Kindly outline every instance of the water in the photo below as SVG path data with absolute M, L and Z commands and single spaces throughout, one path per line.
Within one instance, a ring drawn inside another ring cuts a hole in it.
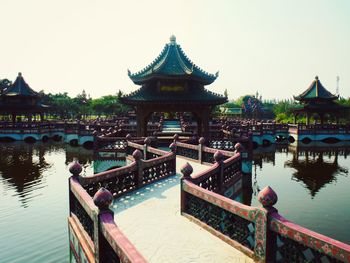
M 74 157 L 78 157 L 81 162 L 85 164 L 85 173 L 92 174 L 91 162 L 92 152 L 80 147 L 74 148 L 63 143 L 30 144 L 20 143 L 0 143 L 0 195 L 1 199 L 0 206 L 0 254 L 1 262 L 69 262 L 69 248 L 67 227 L 68 207 L 68 181 L 69 173 L 67 167 Z
M 265 153 L 255 154 L 253 169 L 253 188 L 252 205 L 255 206 L 259 205 L 257 197 L 259 190 L 268 185 L 274 189 L 278 196 L 278 201 L 275 206 L 284 217 L 293 222 L 310 229 L 346 243 L 350 244 L 350 208 L 349 204 L 350 196 L 350 180 L 349 175 L 350 159 L 348 155 L 350 154 L 350 149 L 344 148 L 337 151 L 333 149 L 317 148 L 310 150 L 301 149 L 297 151 L 293 148 L 284 148 L 278 149 L 264 149 Z
M 68 165 L 75 156 L 84 164 L 86 174 L 92 174 L 92 151 L 79 147 L 74 148 L 66 144 L 49 142 L 44 144 L 40 143 L 31 144 L 23 143 L 0 143 L 0 150 L 0 249 L 0 261 L 21 263 L 34 262 L 69 262 L 69 246 L 67 229 L 68 205 Z M 322 159 L 319 152 L 309 153 L 307 162 L 304 152 L 299 152 L 298 162 L 293 151 L 285 149 L 273 149 L 264 148 L 262 153 L 255 155 L 253 169 L 253 193 L 251 197 L 251 205 L 258 205 L 256 198 L 258 191 L 268 184 L 277 192 L 279 199 L 276 205 L 280 213 L 288 219 L 301 225 L 350 244 L 350 208 L 348 204 L 350 199 L 350 179 L 347 171 L 350 166 L 350 160 L 346 157 L 350 150 L 341 150 L 335 162 L 335 152 L 323 154 Z

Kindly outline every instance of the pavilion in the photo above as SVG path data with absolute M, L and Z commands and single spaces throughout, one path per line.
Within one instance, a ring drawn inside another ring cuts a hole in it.
M 39 114 L 42 121 L 43 119 L 43 114 L 48 110 L 49 106 L 41 104 L 40 99 L 40 94 L 34 91 L 25 81 L 20 72 L 18 75 L 14 83 L 4 90 L 0 97 L 0 115 L 12 115 L 12 122 L 16 122 L 16 116 L 21 115 L 27 116 L 29 123 L 32 119 L 33 115 Z
M 209 129 L 209 122 L 210 114 L 214 106 L 227 102 L 227 98 L 221 95 L 209 91 L 203 87 L 214 82 L 218 76 L 218 73 L 214 74 L 207 73 L 194 64 L 185 54 L 181 48 L 176 42 L 175 36 L 170 36 L 170 43 L 166 44 L 160 55 L 149 65 L 137 73 L 128 72 L 130 79 L 137 85 L 141 85 L 141 88 L 121 98 L 121 102 L 134 107 L 137 117 L 137 136 L 147 136 L 147 123 L 151 114 L 155 112 L 190 112 L 196 117 L 198 126 L 198 135 L 203 135 L 208 133 Z
M 306 90 L 298 96 L 294 96 L 294 99 L 300 102 L 300 107 L 293 109 L 294 118 L 294 122 L 296 123 L 298 115 L 303 113 L 306 114 L 306 124 L 310 124 L 310 118 L 313 114 L 317 114 L 319 116 L 321 124 L 323 124 L 325 119 L 326 115 L 330 115 L 335 116 L 337 124 L 339 122 L 339 118 L 344 111 L 348 109 L 348 107 L 337 104 L 336 101 L 339 96 L 334 95 L 325 88 L 321 83 L 317 75 L 314 80 L 311 84 L 307 90 Z

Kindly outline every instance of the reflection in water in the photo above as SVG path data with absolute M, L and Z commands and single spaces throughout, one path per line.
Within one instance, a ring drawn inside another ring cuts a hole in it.
M 3 182 L 9 186 L 9 189 L 15 190 L 19 199 L 21 202 L 23 207 L 28 207 L 28 202 L 32 199 L 34 190 L 46 187 L 46 181 L 43 172 L 50 169 L 53 165 L 53 163 L 48 163 L 45 158 L 46 155 L 62 151 L 66 151 L 66 164 L 70 163 L 74 157 L 77 157 L 85 169 L 91 165 L 92 159 L 92 151 L 79 147 L 74 147 L 60 143 L 44 143 L 38 142 L 34 144 L 19 142 L 14 142 L 10 143 L 0 143 L 0 150 L 1 154 L 0 163 L 0 176 L 4 179 Z
M 333 182 L 336 182 L 336 176 L 348 174 L 348 168 L 340 166 L 338 163 L 338 156 L 342 156 L 346 159 L 350 152 L 350 146 L 339 144 L 330 146 L 324 143 L 314 144 L 312 146 L 300 145 L 298 147 L 285 145 L 273 145 L 269 147 L 261 147 L 253 151 L 253 180 L 252 184 L 253 188 L 253 195 L 256 196 L 265 185 L 259 186 L 257 175 L 258 174 L 257 169 L 263 169 L 263 164 L 271 164 L 275 166 L 276 153 L 283 153 L 288 157 L 291 152 L 292 156 L 292 160 L 288 159 L 284 163 L 284 167 L 293 168 L 295 171 L 292 175 L 291 179 L 299 182 L 303 182 L 305 186 L 310 192 L 312 199 L 320 189 Z M 325 161 L 325 156 L 329 159 L 333 158 L 333 161 Z
M 64 143 L 54 142 L 28 144 L 23 142 L 15 142 L 11 143 L 0 143 L 0 230 L 1 262 L 31 263 L 42 262 L 67 262 L 69 258 L 67 225 L 68 205 L 68 179 L 70 175 L 67 164 L 75 157 L 84 165 L 87 174 L 92 174 L 92 152 L 81 147 L 72 147 Z
M 338 152 L 335 152 L 334 157 L 332 162 L 324 161 L 324 157 L 325 152 L 321 151 L 317 152 L 313 151 L 311 156 L 309 155 L 310 151 L 306 150 L 304 153 L 305 159 L 299 159 L 300 152 L 296 151 L 293 152 L 293 159 L 285 162 L 285 167 L 290 167 L 295 169 L 292 179 L 304 183 L 307 189 L 308 188 L 313 199 L 316 194 L 320 189 L 333 182 L 336 181 L 336 176 L 342 174 L 347 174 L 349 169 L 339 166 L 338 161 Z
M 32 191 L 38 187 L 46 187 L 43 181 L 42 171 L 49 168 L 51 165 L 46 162 L 44 157 L 45 153 L 48 149 L 41 144 L 26 144 L 15 142 L 17 143 L 0 144 L 0 150 L 1 154 L 0 163 L 0 175 L 5 179 L 4 181 L 11 185 L 17 192 L 18 196 L 22 203 L 23 207 L 27 207 L 27 203 Z

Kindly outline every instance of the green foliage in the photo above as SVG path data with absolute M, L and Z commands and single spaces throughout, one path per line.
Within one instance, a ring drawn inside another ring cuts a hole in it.
M 5 89 L 9 87 L 12 83 L 10 80 L 6 79 L 0 79 L 0 94 L 2 94 Z
M 62 119 L 67 118 L 72 118 L 85 119 L 91 116 L 102 116 L 122 115 L 128 112 L 130 109 L 129 107 L 120 103 L 120 99 L 123 94 L 120 90 L 117 95 L 111 95 L 103 96 L 96 99 L 92 99 L 83 89 L 82 93 L 77 95 L 76 97 L 72 98 L 66 93 L 50 94 L 52 93 L 46 94 L 42 91 L 40 91 L 42 104 L 51 105 L 51 115 L 58 117 Z

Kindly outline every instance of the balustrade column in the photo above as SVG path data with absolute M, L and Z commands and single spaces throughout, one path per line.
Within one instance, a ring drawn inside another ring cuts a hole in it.
M 220 194 L 224 194 L 224 188 L 225 190 L 224 183 L 224 165 L 223 158 L 224 156 L 221 151 L 216 151 L 214 155 L 214 159 L 217 164 L 218 162 L 219 168 L 219 173 L 217 179 L 218 189 L 218 193 Z
M 203 147 L 205 142 L 205 138 L 204 137 L 200 137 L 198 143 L 199 141 L 198 150 L 198 159 L 200 163 L 202 163 L 203 157 Z
M 180 183 L 181 191 L 181 195 L 180 208 L 182 214 L 185 210 L 186 202 L 186 193 L 183 189 L 183 180 L 191 180 L 191 175 L 193 171 L 193 169 L 191 165 L 187 162 L 186 162 L 180 170 L 183 175 L 181 178 Z
M 143 167 L 142 156 L 142 152 L 140 150 L 136 149 L 133 153 L 132 155 L 134 158 L 136 163 L 137 169 L 137 181 L 136 179 L 137 184 L 137 188 L 140 188 L 142 186 L 143 182 Z
M 256 229 L 260 229 L 260 233 L 256 232 L 255 239 L 255 245 L 254 249 L 255 255 L 259 258 L 259 262 L 275 262 L 275 254 L 277 234 L 269 229 L 271 217 L 270 215 L 277 212 L 277 209 L 273 207 L 276 203 L 278 199 L 277 195 L 271 187 L 267 186 L 259 192 L 258 196 L 258 200 L 263 207 L 260 210 L 259 220 L 256 221 Z
M 109 261 L 106 251 L 109 249 L 104 246 L 105 242 L 102 242 L 103 239 L 105 239 L 101 230 L 101 216 L 105 214 L 110 214 L 113 219 L 114 212 L 109 209 L 109 207 L 113 200 L 113 195 L 105 188 L 101 187 L 95 194 L 93 198 L 94 203 L 98 208 L 98 213 L 94 221 L 94 237 L 95 259 L 95 263 L 101 262 L 101 263 Z

